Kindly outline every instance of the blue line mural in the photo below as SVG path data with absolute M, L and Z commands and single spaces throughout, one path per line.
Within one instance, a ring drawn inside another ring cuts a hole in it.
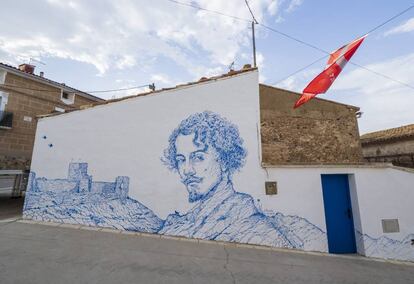
M 272 216 L 267 216 L 256 207 L 252 197 L 247 194 L 238 192 L 233 188 L 232 176 L 243 167 L 247 153 L 237 127 L 226 119 L 213 112 L 206 111 L 194 114 L 182 121 L 169 137 L 169 144 L 162 158 L 164 164 L 177 173 L 188 192 L 188 200 L 195 205 L 190 211 L 184 214 L 175 213 L 169 215 L 159 233 L 164 234 L 214 240 L 231 241 L 243 243 L 251 243 L 281 247 L 311 249 L 326 251 L 326 234 L 316 226 L 302 218 L 296 217 L 286 217 L 279 213 Z M 286 222 L 290 223 L 289 227 Z
M 414 261 L 414 249 L 413 245 L 414 239 L 414 234 L 410 234 L 400 241 L 398 240 L 392 239 L 386 236 L 382 236 L 377 238 L 372 237 L 366 234 L 356 231 L 359 240 L 364 246 L 365 255 L 372 257 L 385 258 L 404 260 Z
M 288 216 L 281 213 L 270 211 L 265 212 L 256 206 L 252 196 L 236 191 L 232 181 L 233 177 L 244 165 L 247 153 L 237 127 L 226 119 L 212 112 L 205 111 L 191 115 L 180 123 L 170 136 L 168 145 L 161 160 L 168 168 L 176 173 L 188 192 L 188 201 L 194 205 L 187 213 L 174 212 L 163 221 L 150 209 L 138 201 L 129 197 L 129 176 L 119 176 L 112 182 L 94 181 L 88 173 L 88 163 L 70 163 L 67 178 L 61 179 L 48 179 L 44 177 L 36 177 L 35 171 L 30 174 L 24 209 L 24 217 L 29 219 L 87 225 L 194 238 L 254 244 L 319 251 L 327 251 L 327 237 L 324 231 L 304 218 L 297 216 Z M 414 253 L 406 254 L 403 248 L 407 248 L 405 243 L 389 239 L 375 239 L 365 235 L 361 236 L 362 240 L 371 244 L 365 247 L 367 254 L 375 256 L 375 252 L 388 251 L 384 257 L 414 260 Z
M 150 210 L 139 202 L 128 197 L 129 183 L 129 177 L 123 176 L 117 177 L 114 182 L 94 182 L 91 176 L 87 174 L 88 163 L 69 163 L 68 177 L 65 179 L 47 179 L 43 177 L 37 178 L 34 172 L 30 173 L 26 197 L 23 212 L 25 218 L 43 221 L 47 221 L 94 226 L 107 227 L 132 231 L 136 231 L 153 233 L 157 232 L 164 222 L 159 218 Z
M 316 226 L 304 219 L 296 216 L 286 216 L 280 213 L 270 213 L 265 214 L 255 207 L 252 196 L 242 193 L 235 192 L 230 183 L 218 188 L 215 194 L 207 196 L 188 212 L 182 215 L 177 212 L 168 216 L 166 220 L 162 220 L 144 205 L 128 196 L 129 184 L 129 178 L 125 176 L 117 177 L 114 182 L 93 181 L 91 176 L 87 173 L 88 163 L 70 163 L 67 179 L 49 179 L 42 177 L 36 177 L 35 173 L 31 171 L 24 208 L 24 217 L 28 219 L 103 227 L 107 227 L 132 231 L 155 233 L 204 239 L 226 241 L 322 251 L 326 250 L 326 234 Z

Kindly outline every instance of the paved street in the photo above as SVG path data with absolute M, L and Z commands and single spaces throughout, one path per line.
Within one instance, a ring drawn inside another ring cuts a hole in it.
M 171 239 L 163 239 L 154 236 L 125 234 L 114 231 L 110 232 L 50 226 L 38 224 L 31 224 L 15 221 L 0 223 L 0 267 L 1 283 L 167 283 L 394 283 L 414 283 L 414 265 L 400 264 L 369 260 L 361 257 L 341 257 L 310 254 L 243 247 L 213 243 Z

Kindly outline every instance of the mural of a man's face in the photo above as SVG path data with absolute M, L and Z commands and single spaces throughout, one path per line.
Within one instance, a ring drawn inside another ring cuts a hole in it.
M 218 154 L 214 147 L 207 147 L 203 144 L 198 146 L 193 142 L 195 134 L 193 133 L 189 135 L 179 135 L 176 140 L 175 144 L 176 148 L 176 157 L 177 167 L 181 180 L 188 190 L 189 196 L 189 201 L 192 202 L 199 200 L 203 197 L 222 180 L 222 172 L 218 158 Z

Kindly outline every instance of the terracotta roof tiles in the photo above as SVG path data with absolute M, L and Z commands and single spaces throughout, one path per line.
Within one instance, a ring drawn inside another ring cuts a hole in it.
M 153 91 L 150 91 L 120 98 L 107 100 L 103 102 L 98 102 L 86 105 L 83 106 L 80 110 L 89 108 L 97 106 L 109 104 L 130 99 L 133 98 L 151 95 L 163 92 L 191 86 L 207 82 L 213 81 L 230 77 L 255 70 L 258 68 L 253 68 L 248 65 L 244 65 L 243 69 L 235 71 L 236 70 L 230 70 L 228 73 L 220 75 L 207 78 L 205 77 L 200 78 L 198 81 L 191 82 L 177 85 L 173 87 L 165 88 Z M 50 114 L 44 115 L 38 117 L 46 117 L 60 115 L 65 113 L 54 113 Z M 79 111 L 77 110 L 71 110 L 66 112 Z
M 395 128 L 388 129 L 374 132 L 365 134 L 360 137 L 362 145 L 363 144 L 367 144 L 371 143 L 387 141 L 389 140 L 405 138 L 412 137 L 414 138 L 414 124 L 409 124 L 411 125 L 407 125 Z
M 104 99 L 100 98 L 88 93 L 74 88 L 66 85 L 67 84 L 57 82 L 38 75 L 25 72 L 13 66 L 6 64 L 0 62 L 0 68 L 3 68 L 7 70 L 12 71 L 16 74 L 30 78 L 50 84 L 63 89 L 68 90 L 68 89 L 81 95 L 93 98 L 97 101 L 105 101 Z

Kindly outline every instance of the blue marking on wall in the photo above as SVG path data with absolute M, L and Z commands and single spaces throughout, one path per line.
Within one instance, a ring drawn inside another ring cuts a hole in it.
M 65 179 L 49 179 L 42 177 L 36 177 L 35 172 L 30 173 L 27 192 L 23 212 L 25 218 L 43 221 L 47 221 L 115 228 L 131 231 L 148 232 L 153 233 L 157 232 L 164 222 L 159 218 L 149 209 L 137 201 L 128 197 L 129 185 L 129 177 L 125 176 L 117 176 L 114 182 L 93 181 L 91 176 L 87 173 L 88 163 L 69 163 L 68 177 Z
M 224 188 L 212 198 L 207 198 L 197 206 L 185 214 L 175 213 L 169 215 L 165 221 L 156 216 L 152 210 L 128 196 L 129 186 L 129 178 L 125 176 L 119 176 L 113 182 L 93 181 L 92 177 L 87 173 L 88 163 L 70 163 L 67 178 L 63 179 L 49 179 L 42 177 L 37 177 L 34 172 L 30 172 L 28 187 L 24 207 L 24 217 L 28 219 L 115 228 L 132 231 L 146 232 L 213 240 L 217 240 L 313 250 L 326 251 L 326 235 L 322 230 L 305 219 L 297 216 L 286 216 L 280 213 L 273 213 L 269 211 L 265 214 L 256 208 L 250 195 L 236 192 L 231 188 Z
M 168 168 L 177 173 L 178 178 L 188 191 L 189 200 L 194 206 L 186 213 L 175 212 L 167 216 L 166 220 L 162 220 L 151 210 L 138 201 L 129 197 L 129 176 L 119 176 L 112 182 L 94 181 L 87 171 L 88 163 L 70 163 L 67 178 L 61 179 L 48 179 L 44 177 L 37 177 L 33 171 L 30 175 L 24 209 L 24 217 L 37 220 L 105 227 L 134 231 L 155 233 L 176 236 L 254 244 L 318 251 L 327 251 L 327 239 L 326 232 L 304 218 L 271 211 L 264 211 L 254 203 L 252 196 L 235 191 L 231 177 L 243 167 L 247 153 L 237 127 L 226 119 L 214 113 L 206 111 L 194 114 L 182 121 L 170 136 L 168 145 L 161 160 Z M 406 241 L 401 242 L 382 237 L 377 239 L 362 234 L 363 241 L 370 244 L 365 249 L 368 255 L 376 256 L 375 251 L 386 251 L 380 256 L 393 258 L 413 260 L 413 248 L 408 254 L 402 255 L 401 243 L 407 248 Z M 190 148 L 186 149 L 181 142 L 191 137 Z M 407 240 L 414 237 L 408 235 Z
M 397 240 L 390 238 L 386 236 L 382 236 L 375 238 L 370 236 L 366 234 L 362 234 L 360 231 L 356 231 L 359 241 L 363 244 L 364 248 L 364 253 L 366 256 L 383 258 L 414 261 L 414 247 L 413 243 L 414 238 L 414 234 L 410 234 L 401 240 Z
M 189 201 L 195 204 L 193 208 L 184 214 L 176 213 L 169 215 L 159 232 L 163 234 L 205 239 L 259 244 L 264 245 L 312 250 L 326 251 L 327 242 L 325 232 L 305 219 L 297 216 L 286 216 L 280 213 L 269 212 L 265 214 L 255 205 L 252 196 L 234 190 L 232 179 L 234 174 L 244 166 L 247 153 L 237 126 L 218 114 L 208 111 L 192 114 L 180 123 L 171 133 L 168 146 L 161 160 L 171 170 L 177 173 L 189 193 Z M 179 142 L 187 138 L 193 144 L 190 150 L 184 148 Z

